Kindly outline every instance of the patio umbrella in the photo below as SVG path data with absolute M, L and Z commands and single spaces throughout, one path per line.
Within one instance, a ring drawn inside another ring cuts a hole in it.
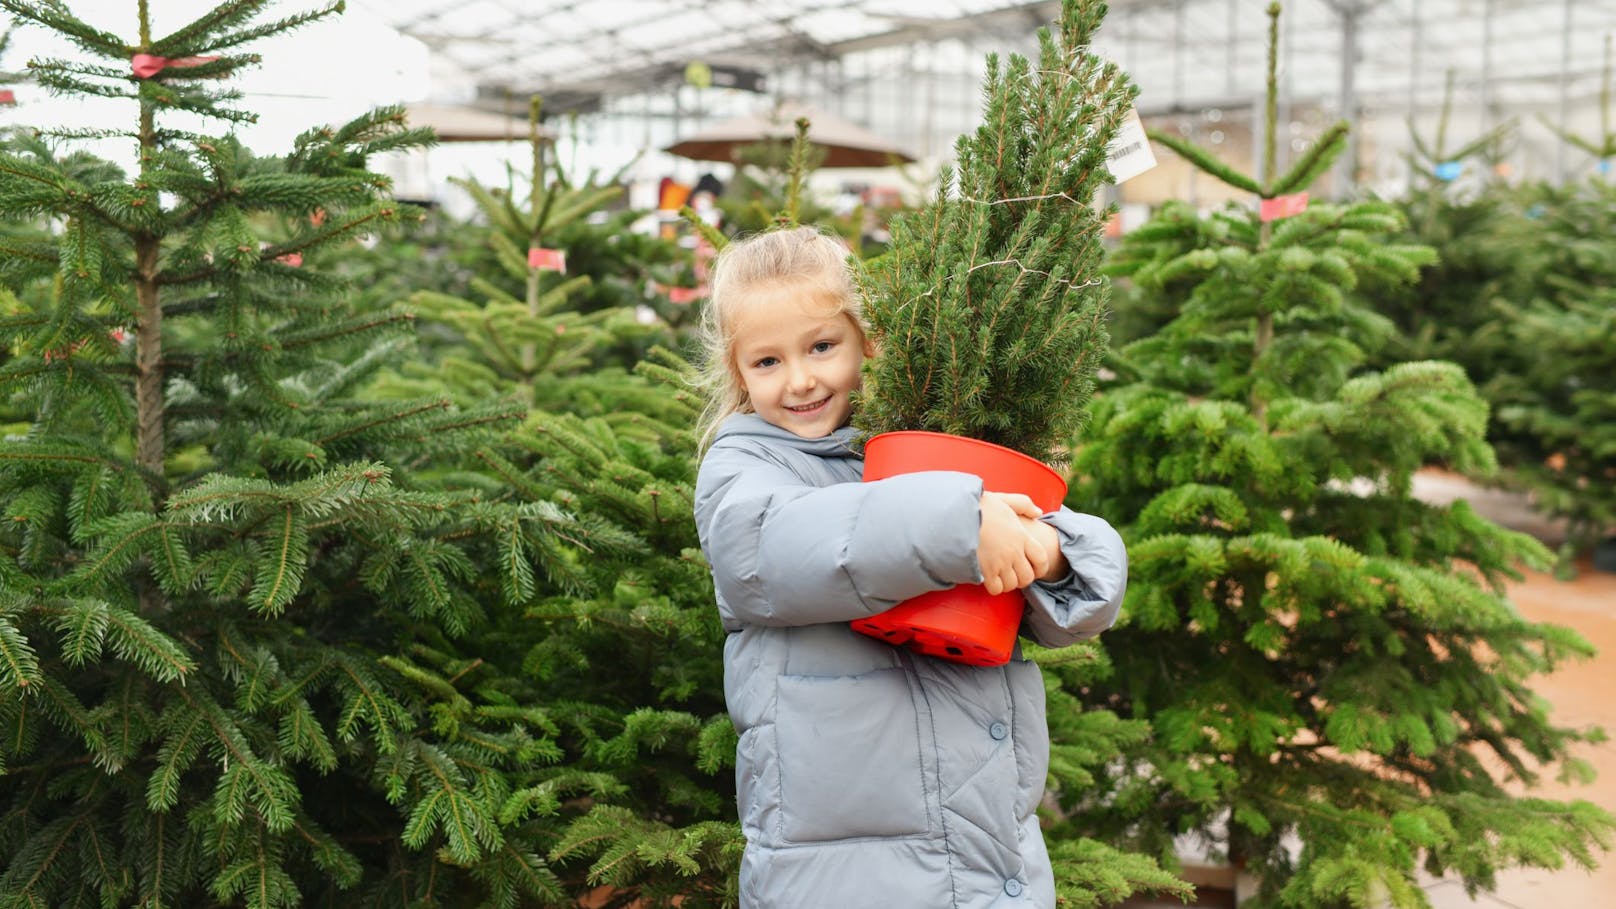
M 915 161 L 915 157 L 894 144 L 843 118 L 787 101 L 768 113 L 739 117 L 714 124 L 664 149 L 668 153 L 696 160 L 735 163 L 734 151 L 739 147 L 771 140 L 789 141 L 795 137 L 795 120 L 805 116 L 810 122 L 808 142 L 826 152 L 822 167 L 879 167 Z
M 512 117 L 472 107 L 438 105 L 426 103 L 413 103 L 405 106 L 406 121 L 410 127 L 433 127 L 440 142 L 527 141 L 529 134 L 529 124 L 525 118 Z M 540 135 L 544 141 L 554 141 L 554 135 L 549 129 L 541 126 Z

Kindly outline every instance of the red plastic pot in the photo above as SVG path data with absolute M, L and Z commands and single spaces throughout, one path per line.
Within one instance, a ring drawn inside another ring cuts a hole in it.
M 930 656 L 970 665 L 995 666 L 1009 662 L 1025 604 L 1022 590 L 990 595 L 982 585 L 960 585 L 907 600 L 886 612 L 850 623 L 856 631 Z M 1064 500 L 1068 487 L 1060 474 L 1041 462 L 1011 449 L 974 439 L 932 432 L 903 431 L 879 434 L 866 444 L 863 479 L 867 482 L 919 471 L 948 470 L 970 473 L 983 479 L 985 491 L 1026 494 L 1045 512 L 1056 510 Z

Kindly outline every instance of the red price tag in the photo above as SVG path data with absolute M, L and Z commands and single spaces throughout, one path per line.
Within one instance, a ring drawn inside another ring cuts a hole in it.
M 148 54 L 136 54 L 131 57 L 132 71 L 137 78 L 148 79 L 168 68 L 188 68 L 219 60 L 220 56 L 196 56 L 176 58 L 166 58 L 161 56 Z
M 530 268 L 565 273 L 565 250 L 534 247 L 528 250 L 528 264 Z
M 1308 192 L 1298 193 L 1261 200 L 1259 214 L 1261 222 L 1267 222 L 1299 214 L 1306 209 L 1308 202 Z

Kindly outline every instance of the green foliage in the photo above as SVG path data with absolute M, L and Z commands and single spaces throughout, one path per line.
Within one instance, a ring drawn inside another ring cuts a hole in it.
M 1149 739 L 1149 725 L 1145 721 L 1120 719 L 1114 712 L 1085 705 L 1082 693 L 1111 674 L 1112 668 L 1104 650 L 1096 641 L 1051 651 L 1024 641 L 1028 655 L 1039 663 L 1045 680 L 1050 741 L 1050 776 L 1045 803 L 1046 836 L 1061 905 L 1085 907 L 1112 906 L 1139 892 L 1188 898 L 1194 889 L 1162 868 L 1156 857 L 1131 850 L 1126 830 L 1097 828 L 1097 822 L 1108 819 L 1085 808 L 1100 792 L 1112 792 L 1117 756 L 1136 752 Z
M 1484 164 L 1496 160 L 1509 132 L 1504 126 L 1451 152 L 1445 148 L 1446 106 L 1433 143 L 1414 135 L 1416 152 L 1409 161 L 1423 184 L 1402 205 L 1409 218 L 1408 238 L 1438 248 L 1441 261 L 1423 267 L 1418 284 L 1377 294 L 1376 305 L 1399 329 L 1377 358 L 1377 366 L 1416 356 L 1448 359 L 1461 365 L 1491 404 L 1494 418 L 1488 434 L 1504 470 L 1480 479 L 1527 491 L 1544 511 L 1567 522 L 1568 535 L 1560 553 L 1560 573 L 1570 573 L 1575 556 L 1616 528 L 1616 500 L 1610 492 L 1616 473 L 1616 443 L 1605 436 L 1611 405 L 1599 387 L 1613 365 L 1606 289 L 1616 277 L 1616 265 L 1607 243 L 1616 196 L 1600 178 L 1559 188 L 1537 185 L 1512 188 L 1495 181 L 1472 193 L 1459 192 L 1435 173 L 1435 164 L 1476 158 Z M 1561 134 L 1570 143 L 1602 158 L 1613 141 L 1610 135 L 1589 139 Z
M 1485 473 L 1494 465 L 1485 437 L 1487 405 L 1461 370 L 1449 362 L 1417 361 L 1364 370 L 1388 340 L 1388 324 L 1364 303 L 1380 288 L 1412 283 L 1431 251 L 1394 242 L 1404 224 L 1394 208 L 1380 203 L 1316 207 L 1274 223 L 1237 208 L 1203 218 L 1174 205 L 1127 238 L 1117 272 L 1176 301 L 1167 325 L 1118 352 L 1118 380 L 1098 397 L 1090 432 L 1076 455 L 1072 501 L 1119 520 L 1130 545 L 1130 585 L 1122 619 L 1102 640 L 1113 672 L 1084 689 L 1091 702 L 1152 726 L 1151 740 L 1126 749 L 1069 808 L 1108 841 L 1167 856 L 1175 835 L 1193 834 L 1261 880 L 1255 903 L 1273 907 L 1425 906 L 1416 875 L 1455 873 L 1469 888 L 1488 889 L 1507 865 L 1591 864 L 1595 850 L 1609 848 L 1616 818 L 1587 802 L 1557 802 L 1514 795 L 1505 782 L 1531 783 L 1551 767 L 1575 777 L 1587 771 L 1571 750 L 1603 733 L 1556 726 L 1527 682 L 1568 659 L 1591 656 L 1590 645 L 1568 630 L 1526 622 L 1502 595 L 1518 564 L 1543 566 L 1549 554 L 1536 541 L 1489 524 L 1463 504 L 1428 506 L 1410 495 L 1413 472 L 1434 462 Z
M 1453 81 L 1450 71 L 1435 135 L 1428 140 L 1409 124 L 1413 150 L 1406 155 L 1412 178 L 1409 196 L 1398 203 L 1408 223 L 1405 241 L 1435 248 L 1438 261 L 1423 265 L 1417 283 L 1380 288 L 1373 301 L 1377 310 L 1392 320 L 1397 330 L 1373 361 L 1377 367 L 1412 359 L 1444 359 L 1460 364 L 1475 383 L 1482 384 L 1510 353 L 1508 340 L 1495 324 L 1494 300 L 1519 294 L 1541 263 L 1524 253 L 1533 247 L 1531 224 L 1522 217 L 1520 194 L 1492 176 L 1486 177 L 1479 189 L 1461 188 L 1444 168 L 1474 166 L 1490 176 L 1503 158 L 1515 130 L 1511 122 L 1499 126 L 1452 149 L 1447 138 Z
M 303 134 L 285 156 L 256 156 L 233 140 L 164 129 L 163 112 L 178 108 L 240 121 L 226 75 L 253 59 L 243 54 L 130 81 L 130 54 L 210 55 L 318 18 L 329 10 L 261 21 L 264 2 L 227 3 L 165 39 L 128 41 L 96 31 L 60 5 L 6 2 L 7 12 L 65 35 L 102 62 L 38 62 L 42 85 L 128 97 L 141 108 L 139 172 L 130 176 L 44 137 L 17 139 L 0 152 L 0 215 L 5 216 L 0 371 L 9 436 L 0 453 L 0 765 L 7 779 L 0 816 L 0 905 L 525 905 L 563 902 L 587 890 L 589 846 L 568 832 L 600 811 L 629 810 L 650 825 L 706 832 L 636 853 L 658 879 L 659 906 L 700 866 L 720 895 L 734 870 L 720 830 L 702 829 L 728 811 L 722 775 L 734 745 L 720 724 L 717 624 L 688 509 L 691 441 L 671 455 L 631 429 L 534 424 L 532 446 L 563 438 L 580 453 L 511 460 L 527 449 L 505 437 L 525 410 L 451 393 L 452 384 L 386 397 L 370 393 L 383 370 L 409 357 L 414 313 L 357 302 L 335 267 L 358 239 L 406 215 L 364 163 L 370 154 L 424 143 L 393 108 Z M 625 637 L 645 661 L 622 668 Z M 704 658 L 681 659 L 693 639 Z M 619 398 L 646 401 L 642 386 Z
M 735 173 L 716 202 L 723 213 L 724 227 L 733 235 L 758 232 L 775 227 L 803 224 L 820 224 L 856 243 L 859 221 L 840 221 L 827 209 L 803 194 L 808 178 L 824 163 L 825 151 L 810 142 L 811 122 L 800 117 L 793 122 L 794 134 L 791 140 L 771 139 L 739 146 L 734 151 Z
M 1089 41 L 1106 12 L 1103 2 L 1071 0 L 1063 4 L 1057 35 L 1043 29 L 1038 63 L 1014 55 L 1004 69 L 990 56 L 982 126 L 956 143 L 957 170 L 944 174 L 932 204 L 894 219 L 889 251 L 870 263 L 863 282 L 868 316 L 883 353 L 867 365 L 859 423 L 870 434 L 903 429 L 945 432 L 994 442 L 1046 461 L 1060 457 L 1060 448 L 1083 422 L 1094 375 L 1107 343 L 1103 312 L 1109 288 L 1098 273 L 1105 214 L 1089 204 L 1107 178 L 1106 153 L 1135 92 L 1121 71 L 1089 51 Z
M 568 288 L 573 311 L 585 314 L 610 311 L 622 322 L 614 331 L 617 346 L 596 353 L 593 360 L 629 367 L 653 345 L 671 340 L 671 329 L 690 319 L 689 308 L 674 305 L 662 295 L 647 294 L 648 285 L 678 283 L 689 266 L 674 244 L 629 230 L 640 213 L 620 207 L 623 169 L 603 179 L 593 170 L 580 181 L 569 176 L 558 163 L 547 160 L 547 141 L 539 136 L 540 97 L 530 98 L 530 170 L 520 175 L 509 165 L 505 187 L 491 187 L 469 178 L 450 178 L 474 201 L 483 224 L 465 226 L 483 242 L 470 244 L 460 237 L 460 247 L 482 249 L 471 267 L 495 289 L 481 288 L 478 293 L 532 301 L 567 283 L 582 279 Z M 528 265 L 528 251 L 535 248 L 559 249 L 566 253 L 565 276 Z M 658 319 L 649 326 L 633 321 L 638 307 L 650 308 Z
M 696 400 L 685 388 L 686 363 L 661 351 L 633 375 L 603 374 L 565 382 L 622 386 L 609 392 L 620 408 L 607 417 L 535 412 L 520 428 L 477 451 L 488 497 L 549 514 L 587 515 L 588 536 L 569 529 L 546 547 L 542 576 L 526 576 L 527 560 L 502 542 L 486 563 L 509 568 L 522 610 L 497 612 L 474 640 L 440 642 L 437 660 L 473 668 L 474 685 L 455 685 L 466 697 L 446 702 L 438 722 L 455 724 L 463 735 L 490 736 L 495 722 L 531 716 L 548 730 L 528 768 L 508 770 L 498 824 L 521 831 L 542 831 L 524 847 L 541 856 L 561 893 L 577 895 L 599 885 L 613 888 L 612 904 L 731 906 L 743 839 L 733 817 L 732 775 L 735 734 L 722 703 L 722 631 L 712 604 L 711 579 L 694 533 L 693 498 Z
M 1616 155 L 1616 130 L 1612 129 L 1611 117 L 1612 109 L 1612 35 L 1606 34 L 1604 40 L 1604 54 L 1600 86 L 1600 134 L 1592 137 L 1572 133 L 1540 116 L 1540 121 L 1564 141 L 1600 161 L 1602 165 Z
M 1616 187 L 1599 180 L 1559 189 L 1537 191 L 1530 227 L 1535 234 L 1522 257 L 1541 266 L 1527 294 L 1495 301 L 1486 333 L 1507 349 L 1482 381 L 1496 414 L 1492 435 L 1509 484 L 1528 490 L 1547 513 L 1566 520 L 1569 534 L 1561 551 L 1561 570 L 1569 570 L 1573 558 L 1592 544 L 1616 532 L 1616 425 L 1610 420 L 1616 404 L 1608 379 L 1616 368 L 1616 307 L 1611 288 L 1616 285 L 1616 263 L 1606 231 L 1616 226 Z

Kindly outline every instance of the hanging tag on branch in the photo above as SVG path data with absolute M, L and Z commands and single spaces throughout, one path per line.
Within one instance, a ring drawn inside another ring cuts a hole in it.
M 1116 184 L 1120 184 L 1153 168 L 1157 165 L 1142 123 L 1135 109 L 1130 109 L 1107 150 L 1107 166 Z
M 132 72 L 135 77 L 141 79 L 149 79 L 169 68 L 190 68 L 222 59 L 218 56 L 198 56 L 171 58 L 148 54 L 136 54 L 131 57 Z
M 17 101 L 14 90 L 9 89 L 0 89 L 0 106 L 8 107 L 17 105 Z
M 1267 222 L 1299 214 L 1306 209 L 1308 202 L 1308 193 L 1303 192 L 1275 197 L 1261 200 L 1259 208 L 1260 221 Z
M 565 274 L 565 250 L 535 247 L 531 247 L 528 251 L 528 266 L 542 271 L 553 271 Z

